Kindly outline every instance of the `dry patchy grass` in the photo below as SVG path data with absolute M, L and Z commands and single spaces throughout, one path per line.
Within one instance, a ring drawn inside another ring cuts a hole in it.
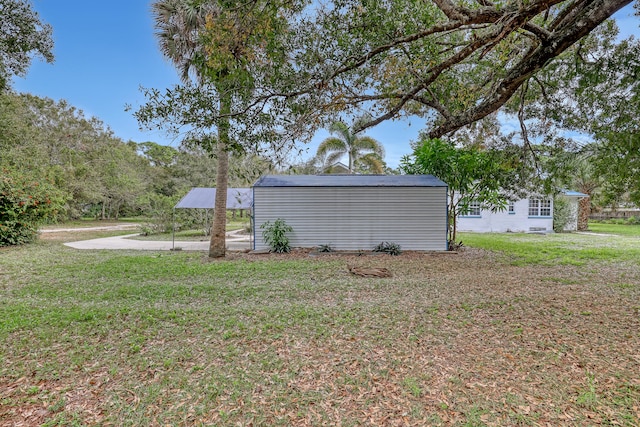
M 2 348 L 0 374 L 0 425 L 309 425 L 375 426 L 634 425 L 640 424 L 640 268 L 637 263 L 597 262 L 587 266 L 557 265 L 514 265 L 488 251 L 471 248 L 457 255 L 406 253 L 400 256 L 349 257 L 341 255 L 310 257 L 305 251 L 287 255 L 233 255 L 231 260 L 208 262 L 199 254 L 152 254 L 73 251 L 48 241 L 32 247 L 0 251 L 0 311 Z M 349 274 L 346 264 L 389 269 L 392 278 L 361 278 Z

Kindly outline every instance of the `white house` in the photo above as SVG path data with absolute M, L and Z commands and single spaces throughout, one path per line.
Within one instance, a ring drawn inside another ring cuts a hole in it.
M 553 199 L 549 197 L 532 197 L 509 203 L 507 210 L 498 212 L 493 212 L 481 209 L 479 203 L 472 203 L 468 212 L 458 217 L 457 231 L 486 232 L 553 232 Z M 564 227 L 565 231 L 577 231 L 578 207 L 578 201 L 588 195 L 573 191 L 564 191 L 562 195 L 567 201 L 572 215 L 569 221 Z

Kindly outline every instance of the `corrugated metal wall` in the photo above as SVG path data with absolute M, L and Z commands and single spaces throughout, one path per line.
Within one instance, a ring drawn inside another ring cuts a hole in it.
M 292 247 L 313 247 L 323 244 L 330 244 L 335 250 L 370 250 L 382 241 L 400 244 L 403 250 L 446 250 L 446 187 L 254 187 L 255 250 L 268 249 L 264 242 L 260 225 L 281 218 L 294 229 L 288 234 Z

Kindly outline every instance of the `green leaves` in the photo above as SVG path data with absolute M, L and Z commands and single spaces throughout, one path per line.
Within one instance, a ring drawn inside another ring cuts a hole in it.
M 287 224 L 283 219 L 279 218 L 272 223 L 268 221 L 262 224 L 260 227 L 263 231 L 263 237 L 265 242 L 271 247 L 271 251 L 277 253 L 289 253 L 291 250 L 287 233 L 292 232 L 293 228 Z
M 608 21 L 559 57 L 529 81 L 524 92 L 509 107 L 510 112 L 516 113 L 527 128 L 531 141 L 541 142 L 531 145 L 537 156 L 536 162 L 549 179 L 553 179 L 556 186 L 573 188 L 589 194 L 597 204 L 616 204 L 627 201 L 640 202 L 640 159 L 637 136 L 640 129 L 640 79 L 640 41 L 636 39 L 620 40 L 615 22 Z
M 456 242 L 456 222 L 458 215 L 466 211 L 472 202 L 479 202 L 483 209 L 496 210 L 504 210 L 508 201 L 506 191 L 513 177 L 510 163 L 503 152 L 495 150 L 482 150 L 479 146 L 457 147 L 452 143 L 439 139 L 424 139 L 416 144 L 412 157 L 406 156 L 401 160 L 401 170 L 408 174 L 432 174 L 447 183 L 449 187 L 449 217 L 452 223 L 449 232 L 449 242 Z
M 585 4 L 580 1 L 549 2 L 541 0 L 531 0 L 526 2 L 486 3 L 455 1 L 422 1 L 402 0 L 373 2 L 353 0 L 343 0 L 318 6 L 315 17 L 303 20 L 301 32 L 305 50 L 297 58 L 312 80 L 308 86 L 322 89 L 314 94 L 320 111 L 334 113 L 350 113 L 356 110 L 370 111 L 373 116 L 367 126 L 409 115 L 417 115 L 426 119 L 430 137 L 441 137 L 497 111 L 518 91 L 522 84 L 595 28 L 631 0 L 610 0 Z
M 57 189 L 50 183 L 46 181 L 35 181 L 31 178 L 21 173 L 2 168 L 2 178 L 0 178 L 0 246 L 16 245 L 32 242 L 36 237 L 37 229 L 39 225 L 48 219 L 53 219 L 65 203 L 64 193 Z
M 0 92 L 4 91 L 8 85 L 9 79 L 13 76 L 24 76 L 34 56 L 40 56 L 48 62 L 53 62 L 53 43 L 51 26 L 41 21 L 37 13 L 33 10 L 29 1 L 23 0 L 0 0 L 0 58 Z
M 338 121 L 331 124 L 329 131 L 337 136 L 327 138 L 320 143 L 317 150 L 316 159 L 325 159 L 321 172 L 325 173 L 346 154 L 348 157 L 348 164 L 349 172 L 353 173 L 357 170 L 369 173 L 384 173 L 384 148 L 381 143 L 373 138 L 366 136 L 359 136 L 357 131 L 353 131 L 344 122 Z M 356 121 L 353 127 L 357 128 L 362 119 Z

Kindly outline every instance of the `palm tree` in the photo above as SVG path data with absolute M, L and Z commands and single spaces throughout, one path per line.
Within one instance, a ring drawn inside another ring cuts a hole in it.
M 152 12 L 154 16 L 156 33 L 162 54 L 173 62 L 179 73 L 181 80 L 185 83 L 189 82 L 192 77 L 201 84 L 203 75 L 197 67 L 198 61 L 203 55 L 203 47 L 201 43 L 201 33 L 205 28 L 207 16 L 219 13 L 211 3 L 205 2 L 194 2 L 183 0 L 159 0 L 152 4 Z
M 588 195 L 588 197 L 580 199 L 578 203 L 578 231 L 584 231 L 588 229 L 588 224 L 589 216 L 591 213 L 591 201 L 596 190 L 602 186 L 602 178 L 596 173 L 592 164 L 585 158 L 580 158 L 579 157 L 573 184 L 576 187 L 573 189 Z
M 359 136 L 357 132 L 353 132 L 344 122 L 338 121 L 332 124 L 329 129 L 330 133 L 337 135 L 325 139 L 320 144 L 317 151 L 316 158 L 326 158 L 325 164 L 331 165 L 335 163 L 344 155 L 348 154 L 348 164 L 349 172 L 353 174 L 356 168 L 359 164 L 374 173 L 384 174 L 384 149 L 380 142 L 369 136 Z M 356 121 L 353 127 L 358 129 L 358 124 L 365 119 L 361 118 Z
M 229 169 L 229 151 L 253 147 L 252 142 L 234 139 L 233 135 L 242 134 L 262 140 L 269 139 L 276 149 L 282 148 L 282 141 L 276 141 L 279 132 L 264 130 L 270 126 L 276 126 L 267 117 L 277 117 L 276 113 L 261 102 L 252 103 L 256 96 L 256 82 L 260 81 L 266 85 L 273 84 L 273 73 L 280 64 L 290 64 L 283 60 L 283 53 L 288 47 L 285 36 L 294 14 L 302 12 L 306 4 L 305 0 L 253 0 L 246 2 L 207 0 L 155 0 L 153 6 L 157 35 L 162 51 L 176 66 L 185 82 L 195 79 L 196 90 L 185 90 L 195 99 L 184 101 L 180 98 L 173 98 L 160 109 L 160 116 L 175 110 L 173 104 L 178 104 L 177 108 L 186 113 L 177 120 L 181 126 L 195 125 L 193 132 L 207 133 L 212 126 L 216 128 L 217 135 L 207 134 L 198 140 L 201 145 L 209 143 L 216 146 L 217 171 L 216 180 L 216 198 L 209 257 L 225 257 L 226 199 Z M 197 128 L 198 119 L 192 119 L 191 113 L 193 109 L 199 110 L 199 114 L 207 118 L 201 128 Z M 203 107 L 211 111 L 200 112 Z M 192 105 L 181 105 L 185 101 Z
M 194 77 L 197 84 L 204 84 L 204 78 L 206 70 L 202 68 L 205 61 L 204 47 L 201 42 L 203 33 L 206 29 L 207 20 L 220 15 L 220 11 L 214 2 L 196 2 L 185 0 L 159 0 L 152 4 L 152 10 L 155 20 L 156 35 L 159 41 L 162 54 L 173 62 L 179 72 L 182 81 L 188 83 Z M 216 195 L 212 230 L 209 251 L 209 257 L 224 257 L 226 250 L 225 246 L 226 224 L 226 205 L 228 181 L 228 168 L 229 124 L 228 120 L 221 120 L 218 126 L 217 151 Z M 228 97 L 222 96 L 220 100 L 220 113 L 228 112 L 230 108 Z

